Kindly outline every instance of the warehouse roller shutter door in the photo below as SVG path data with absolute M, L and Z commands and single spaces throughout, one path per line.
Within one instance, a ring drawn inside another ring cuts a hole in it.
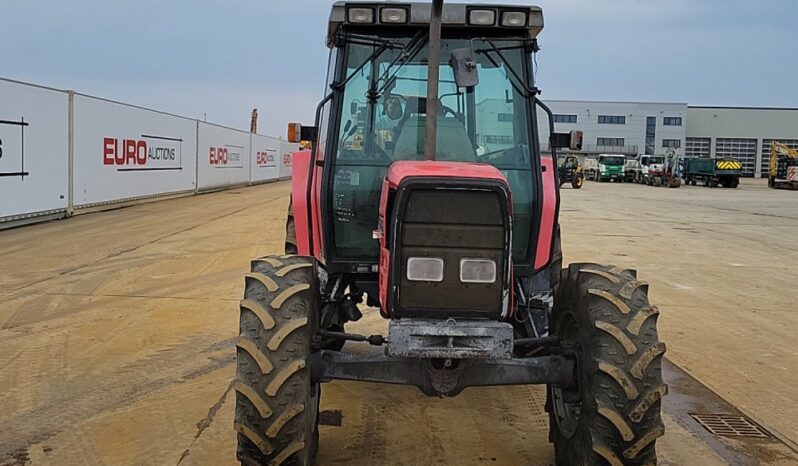
M 685 153 L 687 157 L 703 157 L 707 158 L 711 156 L 711 138 L 693 137 L 688 137 L 686 140 Z

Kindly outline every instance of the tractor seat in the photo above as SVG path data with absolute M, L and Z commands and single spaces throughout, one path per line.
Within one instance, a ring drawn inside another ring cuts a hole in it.
M 464 125 L 456 117 L 438 117 L 436 160 L 445 161 L 477 162 L 477 155 Z M 396 140 L 393 155 L 393 160 L 422 160 L 424 152 L 424 143 L 426 127 L 426 116 L 414 116 L 409 118 L 402 128 Z

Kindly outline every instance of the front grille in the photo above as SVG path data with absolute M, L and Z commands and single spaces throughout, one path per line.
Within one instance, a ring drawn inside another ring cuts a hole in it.
M 400 226 L 399 247 L 400 253 L 397 258 L 401 261 L 399 285 L 399 308 L 436 313 L 445 310 L 454 315 L 460 312 L 471 313 L 492 313 L 501 311 L 503 284 L 505 280 L 505 257 L 507 246 L 507 230 L 504 200 L 495 190 L 454 189 L 415 189 L 409 193 Z M 444 265 L 444 279 L 439 282 L 411 281 L 407 279 L 407 260 L 413 257 L 430 257 L 443 259 Z M 460 279 L 460 259 L 485 259 L 494 261 L 497 265 L 497 276 L 495 283 L 462 283 Z

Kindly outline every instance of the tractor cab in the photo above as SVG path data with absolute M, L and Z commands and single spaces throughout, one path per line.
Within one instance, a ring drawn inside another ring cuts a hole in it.
M 619 409 L 619 397 L 658 386 L 658 349 L 654 322 L 643 285 L 630 270 L 581 263 L 563 271 L 560 245 L 558 148 L 581 150 L 582 132 L 555 133 L 553 113 L 539 98 L 534 76 L 543 16 L 539 7 L 432 2 L 337 2 L 332 6 L 327 43 L 330 57 L 324 96 L 317 108 L 314 126 L 289 125 L 289 141 L 311 141 L 311 150 L 292 155 L 292 189 L 286 224 L 286 254 L 253 260 L 242 305 L 236 376 L 238 456 L 243 463 L 311 465 L 317 447 L 320 385 L 335 379 L 413 385 L 429 396 L 456 396 L 469 386 L 548 384 L 553 438 L 560 464 L 619 464 L 621 456 L 641 465 L 652 461 L 654 434 L 645 429 L 660 426 L 657 393 L 644 395 L 657 410 L 656 419 L 614 434 L 597 411 L 606 402 Z M 653 360 L 623 368 L 640 372 L 641 382 L 608 380 L 595 366 L 601 357 L 614 362 L 637 346 Z M 363 316 L 363 304 L 377 308 L 386 320 L 387 334 L 365 335 L 349 332 Z M 346 342 L 384 347 L 379 352 L 345 352 Z M 635 394 L 623 407 L 625 413 L 649 413 Z M 619 325 L 633 329 L 634 335 L 618 337 Z
M 432 4 L 365 4 L 343 2 L 334 4 L 330 18 L 328 45 L 331 51 L 327 83 L 329 94 L 319 109 L 311 174 L 318 189 L 312 194 L 321 210 L 314 231 L 320 234 L 308 252 L 318 257 L 332 270 L 351 272 L 371 271 L 379 261 L 379 246 L 371 234 L 377 225 L 382 182 L 392 164 L 399 161 L 489 164 L 502 173 L 512 192 L 512 257 L 518 272 L 528 276 L 547 265 L 553 243 L 549 240 L 539 244 L 533 232 L 544 226 L 542 216 L 543 164 L 540 157 L 541 145 L 539 127 L 539 111 L 546 108 L 537 99 L 538 91 L 533 82 L 533 56 L 538 50 L 536 38 L 543 26 L 542 11 L 536 7 L 484 7 L 448 4 L 442 8 L 440 37 L 431 35 Z M 547 221 L 548 239 L 554 236 L 554 225 Z M 433 124 L 435 128 L 431 137 L 426 136 Z M 553 183 L 553 169 L 546 173 Z M 552 192 L 550 202 L 556 202 L 556 194 Z

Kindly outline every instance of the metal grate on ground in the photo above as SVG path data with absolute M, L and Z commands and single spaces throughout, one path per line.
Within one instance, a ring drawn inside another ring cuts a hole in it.
M 771 435 L 759 426 L 744 416 L 727 414 L 693 414 L 689 414 L 701 425 L 710 432 L 718 436 L 735 437 L 750 437 L 767 438 Z

